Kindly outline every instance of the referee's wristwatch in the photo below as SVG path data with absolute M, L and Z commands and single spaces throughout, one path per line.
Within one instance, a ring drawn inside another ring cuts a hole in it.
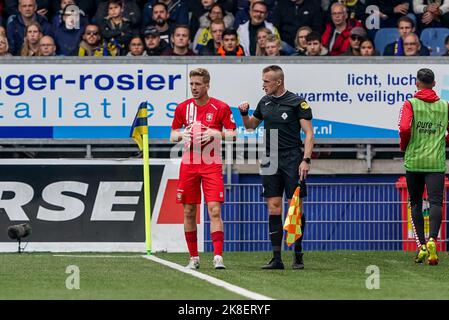
M 310 165 L 311 163 L 311 158 L 303 158 L 302 161 L 303 161 Z

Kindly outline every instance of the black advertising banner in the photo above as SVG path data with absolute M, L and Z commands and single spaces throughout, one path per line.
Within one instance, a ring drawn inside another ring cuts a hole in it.
M 0 164 L 0 242 L 11 242 L 6 231 L 8 226 L 28 222 L 32 228 L 32 234 L 25 240 L 32 242 L 145 242 L 143 180 L 142 164 L 98 164 L 86 161 L 82 164 L 63 163 L 49 164 Z M 153 208 L 160 185 L 165 164 L 150 165 L 151 196 Z

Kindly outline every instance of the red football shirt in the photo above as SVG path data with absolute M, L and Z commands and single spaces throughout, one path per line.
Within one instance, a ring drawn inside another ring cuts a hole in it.
M 211 97 L 205 105 L 201 106 L 197 105 L 194 98 L 191 98 L 179 104 L 175 110 L 174 118 L 172 124 L 172 129 L 179 129 L 190 125 L 195 122 L 200 122 L 205 126 L 222 132 L 223 128 L 230 130 L 236 129 L 236 127 L 230 107 L 225 103 L 217 99 Z M 221 141 L 220 144 L 215 146 L 215 150 L 221 150 Z M 210 156 L 214 157 L 215 152 L 211 151 Z M 217 154 L 221 160 L 221 151 Z M 183 161 L 186 159 L 183 155 Z

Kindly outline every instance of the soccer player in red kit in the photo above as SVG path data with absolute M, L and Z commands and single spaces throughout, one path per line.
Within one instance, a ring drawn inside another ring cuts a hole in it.
M 225 269 L 222 256 L 224 238 L 223 227 L 223 222 L 221 218 L 221 204 L 224 200 L 224 186 L 222 173 L 221 146 L 222 139 L 229 140 L 234 140 L 236 136 L 236 127 L 230 108 L 227 104 L 208 95 L 210 75 L 206 69 L 198 68 L 191 71 L 189 75 L 191 92 L 193 97 L 179 104 L 175 110 L 170 139 L 175 142 L 184 141 L 185 146 L 180 169 L 180 174 L 177 191 L 177 203 L 182 203 L 184 210 L 184 224 L 185 236 L 190 256 L 190 261 L 186 268 L 199 269 L 199 258 L 197 246 L 197 230 L 196 219 L 197 205 L 201 203 L 201 184 L 204 194 L 205 202 L 207 203 L 210 220 L 211 237 L 214 249 L 214 257 L 213 262 L 215 269 Z M 184 127 L 184 132 L 180 130 Z

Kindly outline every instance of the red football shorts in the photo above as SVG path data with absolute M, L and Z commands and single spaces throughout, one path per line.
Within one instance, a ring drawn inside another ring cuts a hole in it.
M 189 204 L 201 204 L 201 185 L 203 190 L 205 201 L 206 203 L 211 202 L 224 202 L 224 187 L 222 171 L 222 164 L 185 164 L 181 163 L 176 199 L 176 203 Z

